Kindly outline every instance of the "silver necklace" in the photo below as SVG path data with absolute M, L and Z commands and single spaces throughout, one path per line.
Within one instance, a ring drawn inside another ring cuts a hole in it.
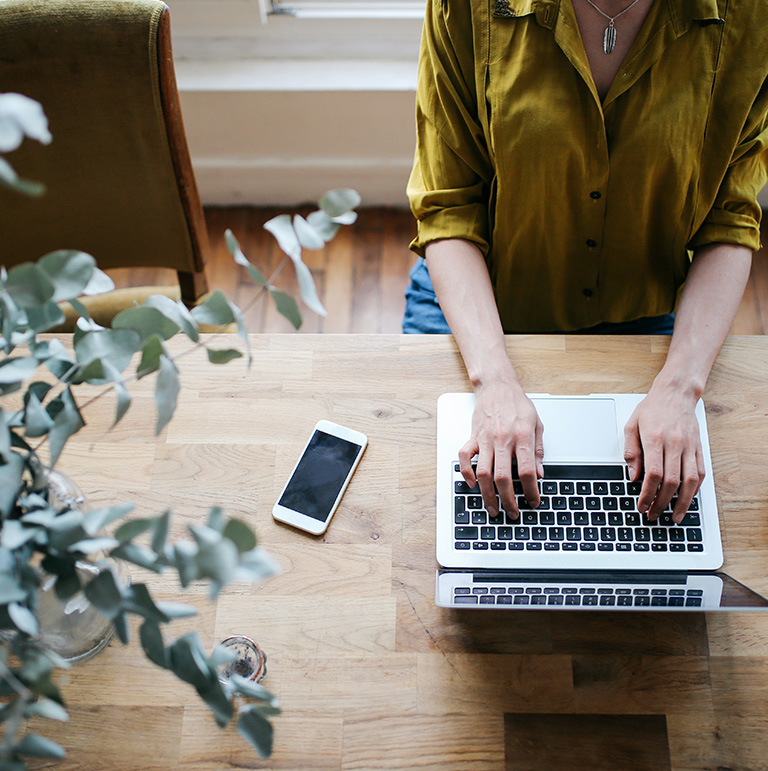
M 604 12 L 591 0 L 586 0 L 595 10 L 608 20 L 608 24 L 604 31 L 604 35 L 603 46 L 604 54 L 608 54 L 612 53 L 615 47 L 617 34 L 616 29 L 614 24 L 615 20 L 628 11 L 640 0 L 635 0 L 621 12 L 612 17 Z

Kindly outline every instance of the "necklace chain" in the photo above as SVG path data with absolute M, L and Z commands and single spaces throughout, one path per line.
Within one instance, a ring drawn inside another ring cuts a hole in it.
M 637 4 L 640 0 L 635 0 L 619 13 L 612 17 L 607 14 L 602 10 L 591 0 L 585 0 L 591 6 L 606 19 L 608 20 L 608 24 L 604 31 L 603 49 L 605 54 L 609 54 L 613 52 L 615 46 L 617 34 L 614 22 L 618 18 L 624 14 Z

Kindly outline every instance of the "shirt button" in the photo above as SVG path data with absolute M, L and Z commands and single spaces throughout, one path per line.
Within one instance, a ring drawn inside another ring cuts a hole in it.
M 597 200 L 601 198 L 601 193 L 598 191 L 593 191 L 589 194 L 592 199 Z
M 586 241 L 586 245 L 590 248 L 594 248 L 597 246 L 597 242 L 595 240 L 591 239 L 587 239 Z
M 583 289 L 583 295 L 588 298 L 590 298 L 593 296 L 593 292 L 590 288 L 587 288 Z

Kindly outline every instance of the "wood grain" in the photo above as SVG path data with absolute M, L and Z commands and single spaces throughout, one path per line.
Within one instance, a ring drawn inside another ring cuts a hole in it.
M 254 636 L 269 656 L 265 685 L 279 697 L 284 713 L 275 719 L 275 755 L 262 762 L 231 727 L 222 733 L 188 687 L 147 663 L 135 640 L 126 649 L 115 641 L 100 656 L 64 675 L 72 723 L 33 726 L 68 746 L 65 769 L 209 771 L 233 768 L 474 771 L 545 769 L 765 769 L 768 752 L 764 696 L 768 693 L 768 614 L 649 614 L 450 611 L 434 606 L 434 514 L 435 402 L 439 393 L 470 388 L 455 346 L 450 337 L 404 337 L 397 335 L 254 335 L 254 364 L 249 372 L 237 362 L 218 370 L 196 354 L 183 358 L 178 417 L 155 440 L 152 417 L 133 411 L 112 435 L 101 436 L 115 406 L 102 398 L 85 412 L 90 425 L 75 439 L 63 465 L 97 503 L 133 499 L 137 518 L 174 508 L 173 535 L 182 537 L 188 524 L 203 521 L 214 502 L 250 522 L 283 573 L 258 587 L 236 583 L 212 606 L 201 587 L 180 591 L 170 576 L 156 577 L 131 569 L 134 579 L 152 582 L 162 599 L 190 602 L 200 615 L 174 623 L 170 638 L 197 629 L 207 647 L 233 632 Z M 768 592 L 768 441 L 768 338 L 731 337 L 720 354 L 705 395 L 729 573 L 748 584 Z M 528 391 L 587 393 L 598 390 L 639 391 L 648 387 L 665 356 L 667 340 L 555 336 L 508 337 L 508 350 Z M 273 521 L 270 509 L 314 423 L 322 417 L 366 431 L 370 444 L 327 533 L 314 538 Z M 136 384 L 135 401 L 149 408 L 153 385 L 148 378 Z M 648 739 L 637 749 L 626 725 L 646 726 Z

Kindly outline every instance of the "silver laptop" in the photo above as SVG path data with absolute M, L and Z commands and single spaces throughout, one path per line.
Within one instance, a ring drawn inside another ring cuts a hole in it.
M 530 395 L 544 425 L 544 478 L 540 481 L 541 505 L 535 510 L 528 505 L 516 480 L 520 518 L 513 521 L 503 512 L 492 518 L 484 508 L 478 488 L 469 489 L 459 470 L 458 453 L 470 434 L 475 395 L 467 393 L 447 393 L 439 397 L 437 415 L 437 560 L 436 601 L 439 606 L 584 609 L 628 609 L 709 610 L 727 605 L 746 608 L 763 607 L 768 602 L 720 572 L 723 555 L 704 406 L 700 400 L 696 408 L 707 477 L 680 526 L 671 521 L 672 504 L 658 521 L 650 522 L 636 510 L 640 484 L 631 482 L 623 455 L 623 428 L 643 394 L 598 394 L 586 396 Z

